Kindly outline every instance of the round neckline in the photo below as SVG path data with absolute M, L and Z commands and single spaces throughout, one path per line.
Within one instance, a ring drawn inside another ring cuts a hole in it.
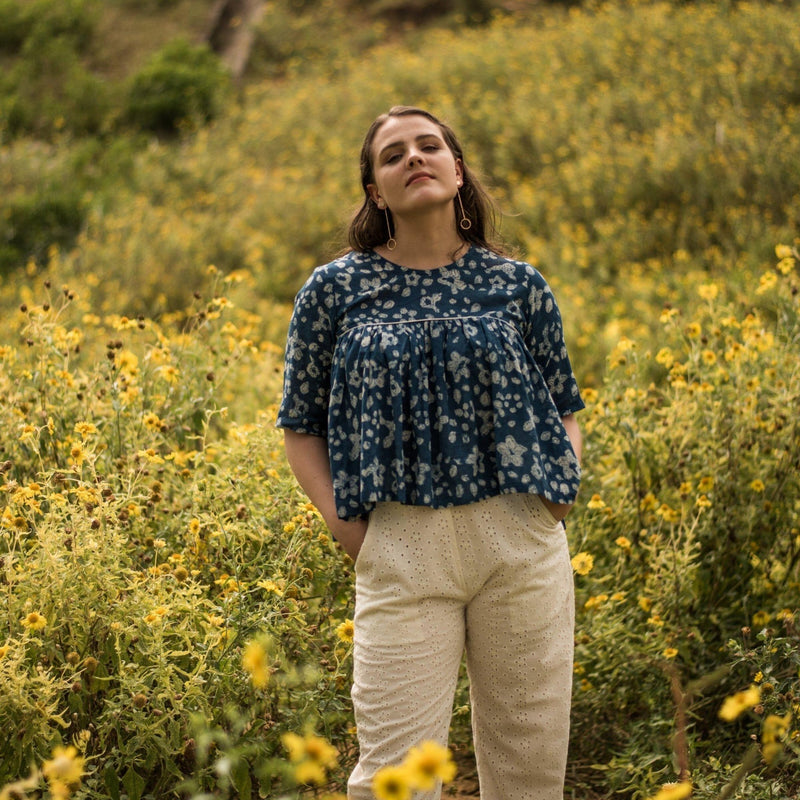
M 373 248 L 371 251 L 374 258 L 394 268 L 399 270 L 421 274 L 431 274 L 455 268 L 463 265 L 467 256 L 474 250 L 474 245 L 469 244 L 467 250 L 457 259 L 441 266 L 430 268 L 420 268 L 410 267 L 393 261 L 381 255 Z

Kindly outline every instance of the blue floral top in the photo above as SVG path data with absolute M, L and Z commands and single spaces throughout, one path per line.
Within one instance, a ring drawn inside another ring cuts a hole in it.
M 584 408 L 565 345 L 560 314 L 553 294 L 541 274 L 531 266 L 473 246 L 459 261 L 433 270 L 416 270 L 391 263 L 374 252 L 353 252 L 314 271 L 297 296 L 288 335 L 283 396 L 277 426 L 327 438 L 338 516 L 348 520 L 367 515 L 379 500 L 440 507 L 469 503 L 505 492 L 534 492 L 561 504 L 575 501 L 581 470 L 560 418 Z

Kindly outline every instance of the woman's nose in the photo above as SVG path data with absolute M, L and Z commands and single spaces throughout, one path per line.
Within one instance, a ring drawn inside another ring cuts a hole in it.
M 408 155 L 407 162 L 409 166 L 416 164 L 422 163 L 423 159 L 421 152 L 416 150 L 411 150 Z

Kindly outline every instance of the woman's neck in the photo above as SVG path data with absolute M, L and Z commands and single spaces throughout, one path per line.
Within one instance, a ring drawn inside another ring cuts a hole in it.
M 380 255 L 388 260 L 406 267 L 423 270 L 437 268 L 451 263 L 467 251 L 468 245 L 457 233 L 454 225 L 411 224 L 398 219 L 394 235 L 397 244 L 395 248 L 390 250 L 386 245 L 375 248 Z

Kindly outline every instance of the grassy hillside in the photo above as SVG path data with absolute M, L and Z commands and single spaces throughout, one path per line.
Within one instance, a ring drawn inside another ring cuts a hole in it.
M 486 24 L 463 24 L 452 13 L 420 28 L 328 1 L 270 4 L 257 34 L 251 72 L 240 87 L 218 85 L 215 65 L 201 55 L 185 86 L 209 89 L 216 104 L 206 119 L 195 109 L 173 132 L 149 130 L 123 114 L 136 75 L 187 78 L 181 58 L 159 59 L 184 9 L 198 28 L 202 5 L 118 2 L 70 35 L 73 49 L 43 48 L 63 66 L 75 55 L 94 77 L 71 73 L 84 95 L 53 92 L 36 131 L 2 132 L 0 246 L 6 259 L 0 301 L 0 728 L 17 734 L 0 741 L 0 785 L 16 780 L 19 794 L 139 800 L 148 797 L 339 797 L 355 748 L 348 694 L 353 575 L 288 471 L 274 424 L 289 300 L 311 269 L 334 255 L 358 193 L 357 153 L 371 118 L 395 103 L 421 103 L 450 121 L 500 204 L 503 235 L 519 254 L 537 264 L 556 289 L 588 409 L 581 415 L 586 441 L 583 493 L 569 525 L 578 615 L 569 792 L 579 798 L 753 798 L 795 797 L 800 773 L 800 422 L 800 192 L 800 47 L 796 4 L 613 3 L 572 10 L 521 3 Z M 462 676 L 451 738 L 457 753 L 469 753 L 469 701 Z M 104 104 L 90 129 L 92 105 L 57 124 L 51 110 L 75 108 L 95 90 Z M 59 786 L 53 755 L 62 759 L 85 773 L 78 786 Z M 37 54 L 5 45 L 7 64 L 44 64 Z M 137 13 L 146 27 L 123 30 Z M 335 759 L 313 734 L 335 745 Z
M 647 311 L 652 303 L 675 302 L 688 271 L 723 277 L 733 287 L 746 287 L 778 241 L 790 241 L 797 227 L 800 168 L 797 75 L 800 49 L 785 33 L 797 20 L 795 7 L 703 4 L 685 7 L 662 4 L 609 7 L 601 12 L 500 17 L 489 26 L 423 29 L 368 51 L 350 44 L 335 20 L 325 59 L 288 59 L 281 80 L 252 80 L 213 124 L 179 140 L 117 138 L 61 141 L 52 147 L 22 139 L 6 147 L 5 196 L 10 199 L 48 196 L 23 219 L 55 202 L 66 228 L 79 219 L 82 232 L 77 250 L 64 259 L 82 274 L 91 274 L 128 313 L 159 313 L 184 305 L 186 288 L 207 265 L 249 272 L 262 295 L 288 301 L 310 269 L 336 252 L 350 210 L 358 200 L 355 157 L 364 130 L 375 115 L 396 101 L 426 105 L 448 118 L 462 134 L 469 155 L 499 197 L 504 237 L 561 284 L 585 381 L 599 381 L 605 355 L 619 334 L 653 329 Z M 591 296 L 614 298 L 584 311 Z M 267 29 L 275 22 L 268 13 L 261 24 Z

